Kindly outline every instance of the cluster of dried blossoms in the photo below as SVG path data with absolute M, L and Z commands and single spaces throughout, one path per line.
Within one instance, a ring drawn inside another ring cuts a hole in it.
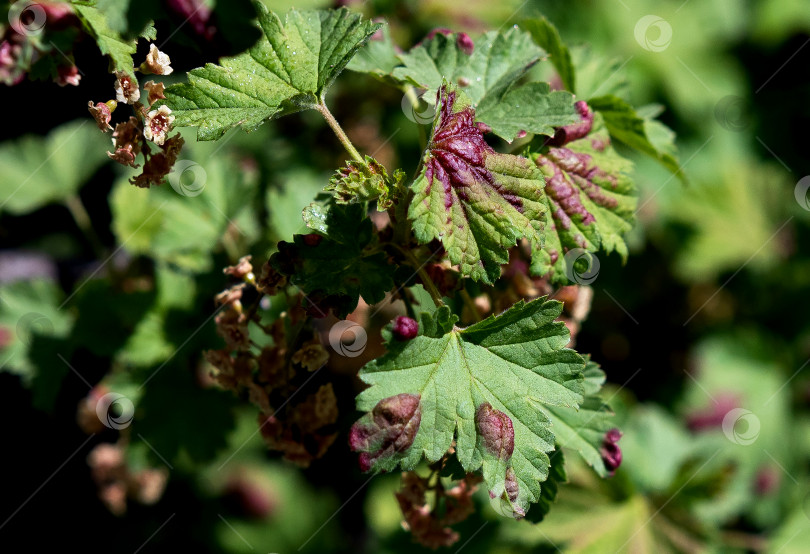
M 126 450 L 128 439 L 126 428 L 123 428 L 118 443 L 101 443 L 95 446 L 86 459 L 91 471 L 92 477 L 98 489 L 98 495 L 103 504 L 115 515 L 122 515 L 126 513 L 128 499 L 147 505 L 155 504 L 163 496 L 169 474 L 166 469 L 145 468 L 136 470 L 130 467 L 126 459 Z M 97 414 L 98 403 L 109 391 L 102 385 L 97 385 L 79 404 L 77 412 L 77 421 L 80 428 L 88 434 L 95 434 L 107 430 Z
M 109 157 L 122 165 L 137 168 L 141 166 L 135 162 L 138 155 L 142 155 L 144 160 L 143 168 L 140 174 L 130 179 L 131 183 L 142 188 L 160 185 L 173 168 L 184 143 L 179 133 L 169 138 L 174 118 L 167 105 L 153 106 L 158 100 L 165 99 L 163 83 L 148 81 L 142 86 L 146 92 L 146 104 L 141 103 L 141 90 L 133 72 L 116 71 L 115 87 L 116 99 L 105 102 L 88 102 L 88 109 L 93 116 L 99 129 L 105 132 L 112 130 L 113 152 L 108 152 Z M 151 43 L 149 54 L 137 70 L 145 74 L 168 75 L 173 71 L 169 57 Z M 135 115 L 116 125 L 115 130 L 110 124 L 113 112 L 121 103 L 131 105 Z
M 459 535 L 450 526 L 464 520 L 476 510 L 472 497 L 482 479 L 479 474 L 469 474 L 449 488 L 445 488 L 441 478 L 436 471 L 427 477 L 421 477 L 415 472 L 402 472 L 401 489 L 395 494 L 404 518 L 403 527 L 411 533 L 415 540 L 426 547 L 435 549 L 450 546 L 459 540 Z M 431 483 L 435 473 L 435 484 Z M 427 494 L 432 493 L 432 500 Z
M 218 333 L 225 341 L 226 348 L 204 352 L 206 359 L 215 369 L 212 377 L 220 386 L 248 399 L 259 408 L 258 422 L 262 436 L 270 449 L 283 452 L 286 459 L 304 467 L 324 455 L 337 436 L 335 425 L 338 417 L 337 400 L 331 383 L 322 384 L 313 394 L 299 397 L 297 393 L 313 374 L 329 361 L 329 354 L 320 342 L 318 335 L 307 324 L 307 318 L 299 296 L 288 298 L 291 308 L 269 325 L 262 324 L 258 309 L 262 297 L 285 291 L 286 279 L 266 263 L 256 278 L 248 255 L 223 271 L 241 282 L 220 293 L 215 299 L 221 310 L 215 318 Z M 259 342 L 270 344 L 261 345 L 250 337 L 252 328 L 264 335 Z M 242 301 L 245 294 L 250 294 L 252 298 L 249 309 L 244 307 Z

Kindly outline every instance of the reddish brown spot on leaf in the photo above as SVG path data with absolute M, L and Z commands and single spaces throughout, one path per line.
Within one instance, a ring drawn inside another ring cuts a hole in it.
M 354 424 L 350 431 L 349 441 L 351 449 L 361 453 L 359 459 L 362 471 L 368 471 L 378 459 L 403 452 L 412 445 L 418 431 L 421 420 L 420 399 L 419 395 L 403 393 L 379 401 L 372 411 Z
M 476 415 L 476 424 L 486 450 L 500 459 L 507 460 L 511 458 L 514 448 L 514 431 L 512 422 L 508 415 L 494 408 L 488 403 L 484 403 L 479 408 Z

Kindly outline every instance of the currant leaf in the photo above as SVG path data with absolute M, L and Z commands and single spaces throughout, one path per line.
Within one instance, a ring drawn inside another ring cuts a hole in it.
M 543 173 L 526 158 L 495 152 L 485 141 L 481 132 L 474 122 L 475 112 L 465 94 L 453 86 L 444 86 L 440 91 L 432 135 L 422 161 L 422 170 L 412 186 L 414 196 L 408 212 L 416 238 L 423 244 L 435 239 L 442 241 L 451 263 L 459 265 L 462 275 L 491 284 L 500 275 L 500 266 L 508 261 L 508 248 L 514 246 L 520 237 L 528 240 L 535 256 L 542 252 L 545 203 Z
M 594 114 L 583 102 L 578 104 L 582 112 L 582 123 L 558 131 L 552 141 L 563 145 L 550 147 L 546 153 L 533 155 L 533 159 L 545 175 L 545 228 L 554 231 L 546 233 L 544 250 L 532 259 L 532 273 L 539 275 L 548 274 L 553 282 L 567 284 L 565 252 L 577 248 L 592 252 L 602 249 L 607 252 L 616 251 L 625 259 L 628 252 L 623 236 L 634 224 L 637 199 L 634 186 L 628 174 L 633 164 L 617 154 L 610 145 L 610 138 L 600 114 Z
M 465 329 L 447 327 L 449 308 L 440 308 L 434 316 L 422 314 L 421 334 L 410 341 L 391 340 L 387 343 L 388 353 L 360 370 L 360 378 L 371 386 L 358 396 L 357 409 L 372 413 L 356 424 L 352 434 L 364 438 L 369 418 L 384 422 L 379 416 L 395 397 L 409 399 L 408 410 L 395 410 L 410 417 L 390 417 L 385 420 L 392 430 L 381 434 L 393 438 L 379 444 L 385 451 L 376 450 L 368 443 L 353 441 L 374 471 L 390 471 L 399 466 L 406 470 L 413 468 L 424 457 L 431 462 L 441 459 L 455 439 L 455 453 L 464 470 L 469 473 L 481 469 L 492 498 L 504 496 L 517 516 L 525 514 L 529 505 L 541 499 L 541 484 L 549 475 L 549 452 L 553 450 L 555 438 L 543 407 L 554 406 L 575 409 L 582 400 L 584 359 L 566 347 L 570 336 L 564 324 L 554 321 L 561 311 L 561 303 L 543 298 L 527 303 L 520 302 L 499 316 L 494 316 Z M 418 430 L 402 441 L 399 448 L 390 446 L 403 434 L 398 429 L 409 429 L 418 410 Z M 411 405 L 418 397 L 418 408 Z
M 558 447 L 575 451 L 602 477 L 607 476 L 609 472 L 603 461 L 602 450 L 605 434 L 615 426 L 611 421 L 613 413 L 608 406 L 597 394 L 605 378 L 604 373 L 595 362 L 588 359 L 583 374 L 585 378 L 584 399 L 578 409 L 555 406 L 545 406 L 544 411 L 551 421 Z
M 476 109 L 476 119 L 490 128 L 492 132 L 510 142 L 522 131 L 539 134 L 553 134 L 553 126 L 562 126 L 576 121 L 572 95 L 564 91 L 550 91 L 548 84 L 537 82 L 516 84 L 545 52 L 533 43 L 530 36 L 517 28 L 512 28 L 505 33 L 489 32 L 479 39 L 470 54 L 468 42 L 460 40 L 464 35 L 439 33 L 400 56 L 403 66 L 394 70 L 393 77 L 428 89 L 424 97 L 430 103 L 445 80 L 463 89 Z
M 262 32 L 260 40 L 244 54 L 222 60 L 220 65 L 209 64 L 188 73 L 189 82 L 168 87 L 165 92 L 168 104 L 176 118 L 175 126 L 198 126 L 198 140 L 215 140 L 235 125 L 251 132 L 266 120 L 312 108 L 323 103 L 326 91 L 362 44 L 380 27 L 345 8 L 334 10 L 302 11 L 290 10 L 284 24 L 275 13 L 268 11 L 261 2 L 256 2 L 259 26 Z
M 72 5 L 83 25 L 95 40 L 96 44 L 103 55 L 109 56 L 111 71 L 122 71 L 134 78 L 134 64 L 132 58 L 137 49 L 137 41 L 124 39 L 119 32 L 112 28 L 108 19 L 110 14 L 98 7 L 98 3 L 92 0 L 78 1 L 73 0 Z M 149 35 L 150 31 L 154 33 L 154 28 L 150 25 L 144 34 Z
M 618 97 L 610 95 L 596 98 L 591 98 L 588 102 L 593 109 L 601 113 L 611 137 L 657 161 L 666 169 L 683 180 L 685 179 L 677 158 L 673 142 L 674 135 L 669 129 L 659 122 L 650 118 L 642 117 L 630 104 Z M 654 140 L 658 136 L 662 137 L 662 141 Z
M 339 317 L 344 317 L 356 308 L 360 295 L 369 305 L 378 302 L 394 287 L 393 278 L 396 267 L 388 263 L 385 254 L 373 251 L 373 236 L 370 218 L 360 218 L 353 223 L 345 216 L 353 213 L 359 215 L 364 214 L 358 205 L 336 207 L 332 204 L 332 209 L 324 211 L 323 219 L 315 219 L 311 225 L 321 224 L 322 230 L 317 234 L 295 235 L 292 243 L 281 241 L 278 245 L 279 251 L 271 256 L 270 264 L 308 295 L 312 315 L 324 318 L 332 307 Z M 346 234 L 350 224 L 355 231 L 353 237 Z M 328 233 L 336 238 L 324 237 L 321 233 Z M 329 233 L 330 225 L 334 230 Z
M 576 92 L 575 79 L 575 73 L 571 53 L 563 42 L 559 33 L 555 26 L 544 17 L 526 19 L 519 25 L 531 35 L 536 44 L 549 53 L 550 60 L 557 71 L 563 85 L 568 91 Z

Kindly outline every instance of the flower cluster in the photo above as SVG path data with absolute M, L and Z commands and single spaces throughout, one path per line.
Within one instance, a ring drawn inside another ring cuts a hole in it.
M 215 299 L 221 310 L 215 318 L 218 334 L 225 340 L 225 348 L 205 352 L 206 361 L 214 368 L 213 377 L 218 385 L 248 399 L 259 408 L 258 422 L 262 437 L 270 449 L 283 452 L 286 459 L 304 467 L 324 455 L 337 436 L 335 425 L 338 417 L 337 400 L 331 383 L 322 384 L 315 392 L 306 396 L 297 394 L 312 374 L 329 362 L 329 355 L 315 334 L 303 331 L 306 321 L 300 298 L 292 298 L 294 306 L 269 325 L 263 324 L 258 313 L 261 297 L 279 292 L 287 282 L 268 264 L 264 264 L 257 280 L 248 255 L 233 266 L 225 268 L 224 273 L 240 281 L 217 295 Z M 262 346 L 250 338 L 254 328 L 270 339 L 271 344 Z M 248 295 L 252 298 L 250 307 L 246 309 L 242 299 Z M 288 331 L 293 326 L 302 330 L 294 335 Z
M 403 527 L 410 532 L 415 540 L 424 546 L 433 549 L 450 546 L 459 540 L 459 534 L 449 526 L 463 521 L 476 510 L 472 497 L 482 479 L 479 474 L 469 474 L 447 490 L 438 476 L 434 485 L 430 485 L 431 477 L 425 478 L 421 477 L 414 471 L 402 473 L 401 489 L 395 494 L 404 518 Z M 432 507 L 428 500 L 428 493 L 432 493 L 434 501 Z
M 114 87 L 116 98 L 105 102 L 88 102 L 88 109 L 102 132 L 112 131 L 113 152 L 107 152 L 110 158 L 123 165 L 135 168 L 141 167 L 136 161 L 140 154 L 144 160 L 142 172 L 129 180 L 133 185 L 143 188 L 160 185 L 171 171 L 185 142 L 179 134 L 169 137 L 175 117 L 166 105 L 155 106 L 159 100 L 165 99 L 163 82 L 147 81 L 144 85 L 144 96 L 133 72 L 116 71 Z M 172 71 L 168 55 L 160 51 L 152 43 L 149 54 L 139 68 L 142 73 L 169 75 Z M 114 129 L 111 124 L 112 114 L 119 105 L 132 105 L 134 114 L 128 120 L 117 124 Z M 150 142 L 157 147 L 154 152 Z M 146 104 L 140 102 L 145 96 Z

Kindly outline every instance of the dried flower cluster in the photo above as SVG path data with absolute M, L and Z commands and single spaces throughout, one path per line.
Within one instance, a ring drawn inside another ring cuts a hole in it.
M 482 479 L 478 474 L 468 474 L 451 488 L 445 489 L 440 477 L 436 476 L 436 484 L 430 485 L 431 478 L 422 478 L 414 471 L 402 473 L 401 489 L 395 494 L 404 518 L 403 527 L 410 532 L 415 540 L 424 546 L 434 549 L 450 546 L 459 540 L 459 535 L 449 526 L 463 521 L 476 510 L 472 497 Z M 428 501 L 428 493 L 433 495 L 433 506 Z
M 262 436 L 270 449 L 283 452 L 286 459 L 305 467 L 324 454 L 337 436 L 335 425 L 338 416 L 337 401 L 331 383 L 324 383 L 310 395 L 298 394 L 300 388 L 312 374 L 328 362 L 329 354 L 311 330 L 308 336 L 304 330 L 305 316 L 298 297 L 293 299 L 295 306 L 268 326 L 263 325 L 257 312 L 262 295 L 277 293 L 287 281 L 266 263 L 263 267 L 257 280 L 248 255 L 240 259 L 236 265 L 225 268 L 224 273 L 242 281 L 218 294 L 215 301 L 222 307 L 215 319 L 218 334 L 225 340 L 225 348 L 206 352 L 206 360 L 216 369 L 212 376 L 220 386 L 248 399 L 259 408 L 258 422 Z M 251 338 L 251 326 L 271 338 L 272 345 L 259 347 Z M 246 310 L 242 303 L 243 294 L 259 295 Z M 292 327 L 299 328 L 300 332 L 289 334 Z
M 88 102 L 88 109 L 102 132 L 112 131 L 113 151 L 107 153 L 110 158 L 123 165 L 134 168 L 141 167 L 136 161 L 140 154 L 144 160 L 142 172 L 129 180 L 133 185 L 143 188 L 161 185 L 172 170 L 185 143 L 180 134 L 169 137 L 175 119 L 167 105 L 161 105 L 150 110 L 157 101 L 165 99 L 163 82 L 147 81 L 143 87 L 146 92 L 146 106 L 140 102 L 142 95 L 138 82 L 133 73 L 116 70 L 114 87 L 116 99 L 105 102 Z M 141 72 L 167 76 L 172 70 L 169 57 L 152 44 L 146 59 L 139 68 Z M 115 125 L 114 131 L 111 124 L 112 114 L 119 104 L 132 105 L 134 115 Z M 155 152 L 147 142 L 151 142 L 159 148 Z

